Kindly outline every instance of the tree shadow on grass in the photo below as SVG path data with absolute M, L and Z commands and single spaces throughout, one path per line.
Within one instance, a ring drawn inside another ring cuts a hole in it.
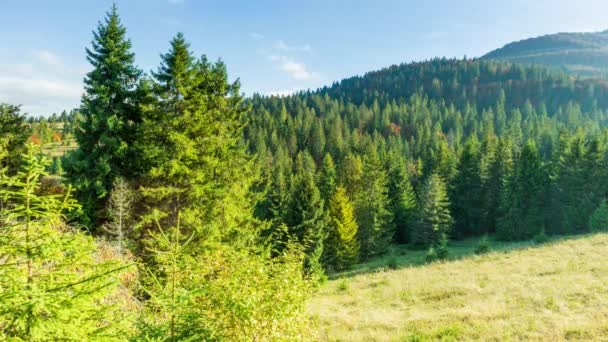
M 407 268 L 424 266 L 429 264 L 426 260 L 426 250 L 410 245 L 393 245 L 387 254 L 373 259 L 364 263 L 357 264 L 348 270 L 327 275 L 329 280 L 348 278 L 363 274 L 374 273 Z M 543 243 L 535 243 L 533 239 L 522 241 L 500 241 L 491 236 L 489 238 L 490 249 L 487 253 L 506 253 L 517 250 L 523 250 L 529 248 L 535 248 L 562 241 L 579 239 L 588 237 L 592 234 L 580 234 L 578 235 L 571 235 L 553 236 Z M 441 262 L 449 262 L 468 258 L 476 256 L 475 252 L 482 237 L 451 241 L 448 247 L 449 253 L 447 260 Z

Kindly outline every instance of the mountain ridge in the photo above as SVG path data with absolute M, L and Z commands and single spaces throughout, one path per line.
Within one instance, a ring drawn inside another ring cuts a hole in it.
M 493 59 L 525 64 L 535 64 L 563 70 L 569 73 L 585 77 L 604 77 L 608 75 L 608 30 L 593 32 L 564 32 L 544 35 L 512 42 L 507 44 L 500 48 L 491 51 L 481 57 L 481 59 Z

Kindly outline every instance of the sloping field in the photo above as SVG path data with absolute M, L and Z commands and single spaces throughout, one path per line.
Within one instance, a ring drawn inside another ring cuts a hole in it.
M 457 261 L 365 274 L 329 281 L 311 302 L 310 311 L 318 317 L 323 334 L 328 340 L 347 341 L 381 341 L 474 340 L 495 341 L 540 340 L 544 341 L 583 340 L 608 341 L 608 234 L 600 234 L 555 242 L 545 245 L 471 257 Z

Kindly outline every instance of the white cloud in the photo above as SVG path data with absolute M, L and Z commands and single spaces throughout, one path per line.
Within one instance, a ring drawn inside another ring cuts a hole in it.
M 309 44 L 299 45 L 290 45 L 285 42 L 282 40 L 278 40 L 275 45 L 275 48 L 280 51 L 284 51 L 301 52 L 311 53 L 312 52 L 312 48 Z
M 59 112 L 64 109 L 69 110 L 78 106 L 83 89 L 82 79 L 89 68 L 82 64 L 69 64 L 60 56 L 50 51 L 41 49 L 23 53 L 23 62 L 9 63 L 0 63 L 0 102 L 5 102 L 16 105 L 22 105 L 22 110 L 33 115 L 47 115 L 54 112 Z
M 58 112 L 64 109 L 68 110 L 77 106 L 82 92 L 82 85 L 77 83 L 64 80 L 17 76 L 0 76 L 0 99 L 8 103 L 22 105 L 24 112 L 37 115 L 44 114 L 49 114 L 52 112 Z
M 292 77 L 297 80 L 310 80 L 316 78 L 317 76 L 316 74 L 308 70 L 305 64 L 293 60 L 287 56 L 281 55 L 271 55 L 268 57 L 272 62 L 276 63 L 279 69 L 287 73 Z
M 41 62 L 50 66 L 56 67 L 63 66 L 63 63 L 60 57 L 52 52 L 47 50 L 36 50 L 38 51 L 34 51 L 34 54 L 35 58 Z
M 265 38 L 264 35 L 254 32 L 250 32 L 249 35 L 252 39 L 257 41 L 262 40 Z

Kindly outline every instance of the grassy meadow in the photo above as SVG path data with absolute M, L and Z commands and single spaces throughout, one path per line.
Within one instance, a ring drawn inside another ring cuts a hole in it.
M 451 250 L 451 261 L 423 265 L 424 252 L 397 248 L 388 256 L 367 264 L 360 265 L 350 272 L 338 275 L 323 286 L 309 305 L 310 312 L 318 318 L 324 338 L 331 341 L 449 341 L 473 340 L 496 341 L 539 340 L 547 341 L 576 340 L 608 340 L 608 234 L 599 234 L 590 236 L 556 240 L 542 245 L 527 243 L 509 244 L 492 242 L 492 252 L 479 256 L 475 256 L 476 239 L 452 243 Z

